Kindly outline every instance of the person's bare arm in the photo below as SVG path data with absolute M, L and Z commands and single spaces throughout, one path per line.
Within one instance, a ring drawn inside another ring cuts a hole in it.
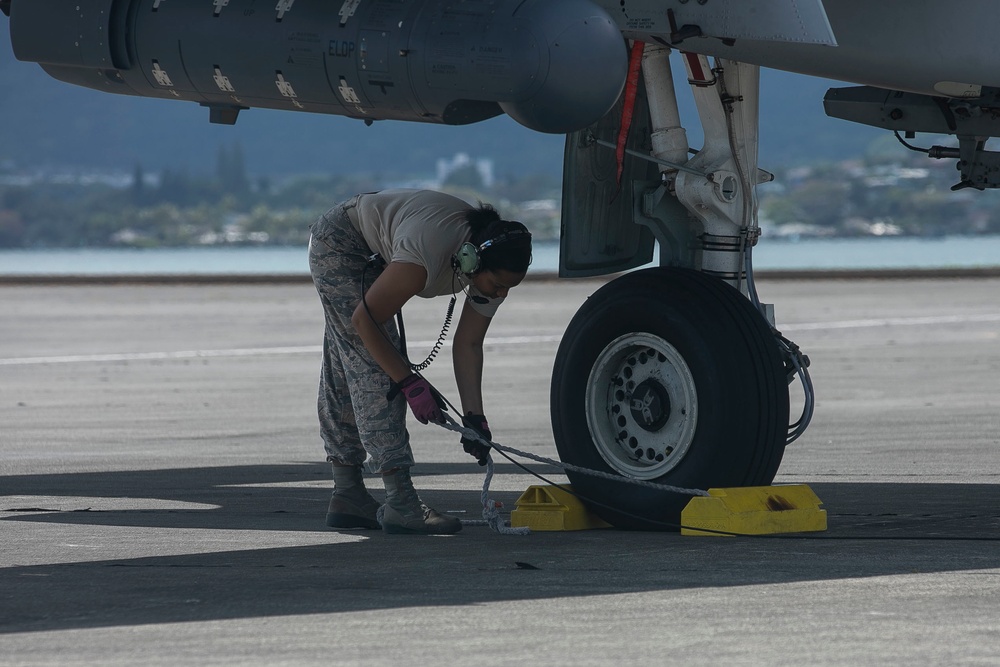
M 358 304 L 352 316 L 352 323 L 367 348 L 375 360 L 394 382 L 400 382 L 411 374 L 410 366 L 386 337 L 381 327 L 393 317 L 407 301 L 423 289 L 427 278 L 427 272 L 421 265 L 397 262 L 390 262 L 368 290 L 365 296 L 365 301 Z
M 483 370 L 483 344 L 491 319 L 477 312 L 470 303 L 466 301 L 456 330 L 453 348 L 453 362 L 456 381 L 461 401 L 463 414 L 484 414 L 482 386 Z

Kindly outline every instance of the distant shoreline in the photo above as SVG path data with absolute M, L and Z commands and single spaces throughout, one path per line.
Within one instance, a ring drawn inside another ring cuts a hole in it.
M 97 286 L 140 285 L 290 284 L 311 283 L 309 274 L 287 274 L 194 274 L 100 275 L 96 274 L 76 275 L 0 275 L 0 286 Z M 870 269 L 826 269 L 806 270 L 798 269 L 778 270 L 772 269 L 755 271 L 755 279 L 769 281 L 950 279 L 988 279 L 1000 277 L 1000 266 L 988 267 Z M 583 281 L 587 280 L 605 282 L 612 279 L 614 275 L 577 278 L 560 278 L 556 272 L 529 272 L 525 279 L 530 282 Z

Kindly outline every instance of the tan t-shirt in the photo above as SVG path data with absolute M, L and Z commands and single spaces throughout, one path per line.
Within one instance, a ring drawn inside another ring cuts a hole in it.
M 451 261 L 463 243 L 469 240 L 472 233 L 464 215 L 471 207 L 468 203 L 454 196 L 430 190 L 392 189 L 373 193 L 359 195 L 355 213 L 352 218 L 369 247 L 387 262 L 394 261 L 420 265 L 428 272 L 424 289 L 417 294 L 424 298 L 453 294 L 467 286 L 471 295 L 487 299 L 486 304 L 470 301 L 470 305 L 483 316 L 492 317 L 504 298 L 489 298 L 482 295 L 468 279 L 453 269 Z

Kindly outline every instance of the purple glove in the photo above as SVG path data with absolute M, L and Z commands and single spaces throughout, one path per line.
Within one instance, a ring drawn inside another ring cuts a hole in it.
M 425 424 L 429 421 L 438 422 L 444 421 L 434 390 L 427 380 L 416 374 L 411 374 L 398 385 L 414 415 L 421 423 Z

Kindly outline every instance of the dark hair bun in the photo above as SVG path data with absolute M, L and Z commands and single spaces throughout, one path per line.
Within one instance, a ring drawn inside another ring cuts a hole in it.
M 478 208 L 468 210 L 465 217 L 470 226 L 472 233 L 472 242 L 478 244 L 485 240 L 476 242 L 479 237 L 488 237 L 486 233 L 491 224 L 500 221 L 500 215 L 492 205 L 485 203 L 480 203 Z

